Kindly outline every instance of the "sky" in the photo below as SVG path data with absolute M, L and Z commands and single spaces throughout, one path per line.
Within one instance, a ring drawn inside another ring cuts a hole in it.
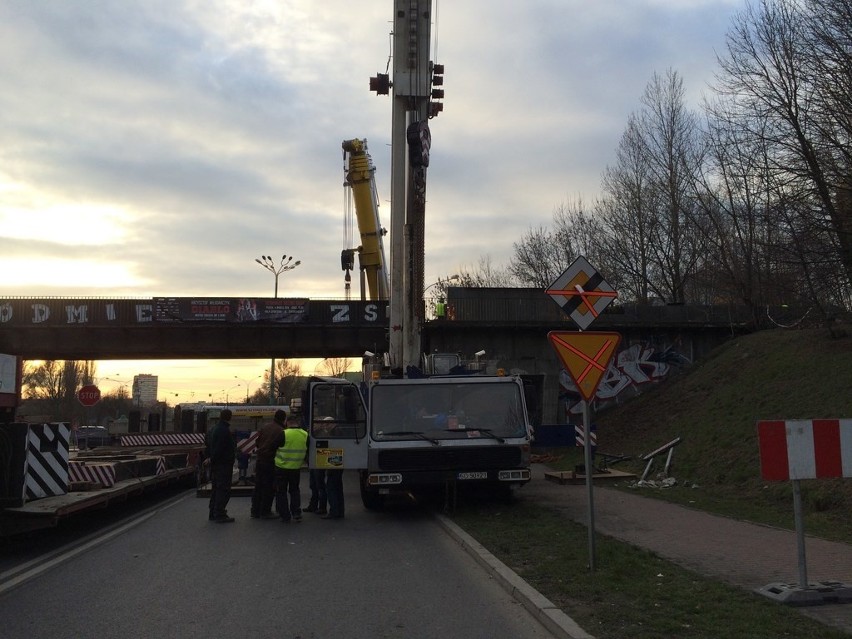
M 376 169 L 382 225 L 389 228 L 391 98 L 369 92 L 369 78 L 388 69 L 393 0 L 121 0 L 0 0 L 0 296 L 273 296 L 274 278 L 254 261 L 262 255 L 292 255 L 302 264 L 279 278 L 279 296 L 339 298 L 345 294 L 339 254 L 344 245 L 343 139 L 366 138 Z M 432 145 L 427 187 L 425 283 L 477 266 L 483 256 L 499 268 L 511 259 L 513 246 L 530 228 L 550 224 L 555 207 L 576 200 L 595 201 L 603 171 L 614 161 L 618 141 L 651 76 L 673 68 L 683 77 L 689 106 L 697 109 L 712 80 L 732 17 L 745 7 L 745 0 L 530 0 L 512 3 L 433 0 L 432 60 L 445 65 L 444 112 L 430 122 Z M 100 375 L 126 381 L 138 373 L 159 374 L 161 392 L 202 399 L 263 373 L 269 361 L 242 360 L 209 362 L 101 362 Z M 320 362 L 309 360 L 302 371 L 312 373 Z

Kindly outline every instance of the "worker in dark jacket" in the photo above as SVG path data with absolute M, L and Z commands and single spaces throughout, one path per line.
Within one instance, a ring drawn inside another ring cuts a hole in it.
M 272 506 L 275 494 L 274 484 L 275 468 L 275 458 L 278 448 L 284 444 L 284 427 L 287 414 L 283 409 L 277 409 L 272 420 L 259 428 L 256 446 L 256 461 L 255 484 L 252 496 L 251 511 L 251 518 L 273 519 L 277 517 L 272 513 Z
M 209 462 L 211 478 L 211 495 L 209 505 L 210 510 L 209 519 L 219 523 L 228 523 L 236 521 L 227 514 L 227 505 L 229 501 L 231 492 L 231 485 L 236 454 L 236 444 L 230 429 L 230 422 L 233 412 L 229 409 L 223 409 L 220 413 L 219 421 L 207 434 L 206 440 L 207 450 L 207 461 Z

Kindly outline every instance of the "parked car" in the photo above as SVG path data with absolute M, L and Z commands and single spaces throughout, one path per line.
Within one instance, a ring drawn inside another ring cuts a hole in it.
M 72 430 L 71 444 L 76 446 L 81 450 L 90 449 L 102 446 L 109 446 L 112 442 L 112 438 L 107 428 L 102 426 L 82 426 Z

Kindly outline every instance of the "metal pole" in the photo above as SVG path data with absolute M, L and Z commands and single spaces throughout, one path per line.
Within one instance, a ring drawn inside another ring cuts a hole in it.
M 806 560 L 805 541 L 803 514 L 800 484 L 800 480 L 793 480 L 794 514 L 797 537 L 798 561 L 798 567 L 800 588 L 804 590 L 808 588 L 808 584 Z
M 269 402 L 270 405 L 275 405 L 275 357 L 271 357 L 270 375 Z M 278 293 L 278 273 L 274 272 L 274 299 L 277 299 Z
M 588 510 L 588 539 L 589 567 L 590 571 L 595 571 L 595 526 L 593 492 L 593 471 L 591 441 L 591 427 L 589 413 L 589 402 L 584 400 L 583 405 L 584 439 L 584 452 Z

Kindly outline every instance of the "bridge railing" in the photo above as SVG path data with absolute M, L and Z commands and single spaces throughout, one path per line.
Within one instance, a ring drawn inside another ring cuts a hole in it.
M 446 319 L 463 322 L 483 322 L 512 324 L 547 323 L 562 323 L 574 325 L 565 311 L 548 295 L 540 289 L 522 289 L 452 288 L 448 290 L 446 309 Z M 745 325 L 754 323 L 753 310 L 745 306 L 727 305 L 667 304 L 625 304 L 615 303 L 606 309 L 596 323 L 594 327 L 634 325 L 662 326 L 673 325 Z

